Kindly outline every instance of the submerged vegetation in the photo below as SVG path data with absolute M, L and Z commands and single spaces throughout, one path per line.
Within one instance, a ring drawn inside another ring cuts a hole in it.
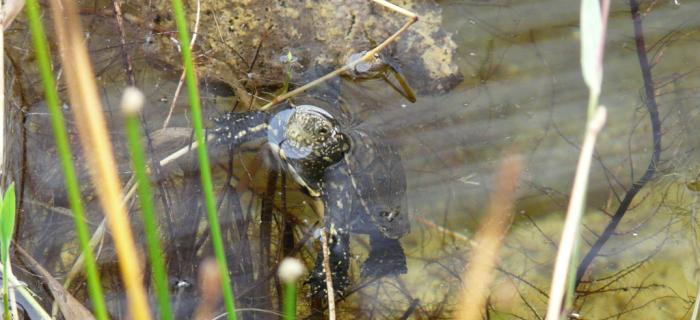
M 32 319 L 61 318 L 134 319 L 457 318 L 461 319 L 670 318 L 698 317 L 697 151 L 697 66 L 683 64 L 697 49 L 696 4 L 581 0 L 581 7 L 533 1 L 521 4 L 497 2 L 440 2 L 429 0 L 184 2 L 28 2 L 24 17 L 5 31 L 7 145 L 3 168 L 2 241 L 3 317 L 23 313 Z M 127 110 L 125 115 L 112 109 L 119 103 Z

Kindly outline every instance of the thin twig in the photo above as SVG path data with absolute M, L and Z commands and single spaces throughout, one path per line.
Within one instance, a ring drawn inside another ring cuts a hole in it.
M 128 84 L 135 87 L 136 83 L 133 68 L 127 47 L 126 38 L 126 33 L 123 24 L 123 15 L 121 9 L 122 4 L 121 0 L 114 0 L 113 3 L 115 10 L 115 15 L 120 35 L 120 39 L 122 48 L 121 53 L 122 51 L 123 62 L 126 68 L 126 72 L 128 79 Z
M 322 227 L 321 232 L 321 239 L 323 259 L 323 265 L 325 273 L 326 279 L 326 285 L 328 305 L 329 316 L 328 317 L 329 320 L 336 320 L 335 309 L 335 301 L 333 285 L 332 276 L 330 265 L 330 252 L 328 242 L 326 229 Z
M 186 74 L 184 69 L 183 69 L 170 106 L 169 111 L 164 121 L 162 129 L 166 129 L 169 123 L 181 90 L 184 83 L 185 78 Z M 193 48 L 195 42 L 197 38 L 200 19 L 201 5 L 200 6 L 201 1 L 197 0 L 196 18 L 195 21 L 192 38 L 190 42 L 190 49 Z

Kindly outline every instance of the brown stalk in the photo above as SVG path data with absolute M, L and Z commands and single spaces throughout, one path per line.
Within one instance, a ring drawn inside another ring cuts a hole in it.
M 321 233 L 321 239 L 323 259 L 323 267 L 325 272 L 326 278 L 326 285 L 328 305 L 329 316 L 328 317 L 329 320 L 336 320 L 335 301 L 333 285 L 332 276 L 330 265 L 330 251 L 329 249 L 327 233 L 325 228 L 322 228 Z
M 215 318 L 216 313 L 219 301 L 221 298 L 221 287 L 220 282 L 221 280 L 220 271 L 215 260 L 210 258 L 203 261 L 200 266 L 199 275 L 199 287 L 201 299 L 199 304 L 195 312 L 194 319 L 199 320 L 206 320 Z
M 24 261 L 34 274 L 38 274 L 43 280 L 45 284 L 51 292 L 55 302 L 65 318 L 68 319 L 78 319 L 91 320 L 95 318 L 89 310 L 84 306 L 72 295 L 61 284 L 57 279 L 38 262 L 22 248 L 19 246 L 14 247 L 21 256 L 22 256 Z
M 2 2 L 0 18 L 0 23 L 2 30 L 6 30 L 10 26 L 24 6 L 25 2 L 24 0 L 6 0 Z M 1 52 L 5 51 L 0 51 Z
M 489 290 L 488 288 L 492 280 L 499 251 L 507 231 L 512 221 L 512 209 L 516 186 L 521 170 L 521 161 L 519 157 L 510 157 L 503 161 L 498 170 L 498 176 L 496 180 L 496 188 L 492 194 L 487 212 L 475 237 L 475 241 L 478 245 L 472 252 L 469 258 L 469 264 L 464 273 L 463 282 L 463 289 L 459 308 L 455 315 L 454 319 L 471 320 L 478 320 L 483 318 L 482 313 L 486 306 Z
M 116 165 L 106 127 L 101 104 L 87 50 L 84 44 L 83 33 L 76 3 L 71 1 L 50 0 L 50 4 L 54 26 L 58 35 L 62 64 L 66 74 L 69 96 L 79 135 L 89 166 L 91 178 L 96 187 L 101 206 L 105 213 L 115 245 L 122 278 L 125 285 L 131 319 L 151 319 L 150 310 L 143 285 L 143 277 L 136 249 L 125 208 L 122 202 L 122 192 L 116 169 Z
M 328 313 L 329 311 L 328 320 L 336 320 L 335 301 L 332 276 L 330 265 L 330 253 L 328 239 L 328 230 L 324 226 L 321 230 L 321 240 L 323 260 L 323 267 L 326 278 L 326 286 L 328 306 Z M 319 198 L 314 198 L 311 202 L 311 206 L 321 219 L 325 219 L 324 213 L 325 211 L 325 206 Z

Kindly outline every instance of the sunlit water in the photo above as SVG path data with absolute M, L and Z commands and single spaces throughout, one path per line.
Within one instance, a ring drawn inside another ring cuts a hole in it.
M 489 306 L 494 318 L 544 318 L 553 261 L 584 130 L 588 94 L 580 74 L 579 55 L 578 3 L 555 1 L 440 1 L 445 30 L 454 33 L 460 69 L 466 79 L 445 95 L 421 96 L 415 104 L 407 101 L 380 80 L 342 83 L 342 95 L 354 117 L 364 125 L 382 128 L 386 139 L 398 144 L 408 181 L 408 211 L 412 216 L 412 232 L 401 240 L 408 256 L 409 274 L 374 282 L 340 305 L 340 318 L 358 317 L 395 319 L 410 311 L 409 318 L 449 318 L 462 288 L 461 277 L 469 251 L 477 248 L 470 241 L 488 202 L 495 168 L 506 155 L 521 154 L 524 164 L 515 209 L 516 215 L 501 254 Z M 662 155 L 654 178 L 637 196 L 611 240 L 595 260 L 584 280 L 602 280 L 579 288 L 582 292 L 573 310 L 586 319 L 623 318 L 627 319 L 688 317 L 697 288 L 698 253 L 695 233 L 697 194 L 685 186 L 697 180 L 697 105 L 699 53 L 698 4 L 688 1 L 643 4 L 643 25 L 662 123 Z M 642 97 L 642 84 L 628 4 L 614 2 L 608 25 L 602 104 L 608 108 L 608 121 L 598 140 L 591 176 L 581 251 L 584 255 L 608 222 L 628 187 L 644 173 L 652 153 L 651 127 Z M 53 155 L 44 107 L 24 105 L 16 96 L 11 102 L 27 111 L 27 172 L 16 177 L 26 179 L 25 204 L 19 232 L 20 243 L 57 275 L 63 275 L 72 261 L 72 223 L 63 212 L 42 206 L 67 207 L 61 188 L 61 176 Z M 89 42 L 104 91 L 115 140 L 121 141 L 116 104 L 125 81 L 116 31 L 102 29 L 99 18 L 85 16 L 85 28 L 94 28 Z M 177 224 L 174 241 L 184 241 L 185 245 L 170 244 L 173 251 L 182 250 L 196 259 L 209 255 L 208 243 L 194 247 L 198 228 L 186 224 L 203 210 L 192 201 L 199 193 L 197 172 L 186 168 L 168 178 Z M 163 72 L 148 59 L 136 54 L 137 80 L 149 99 L 145 117 L 151 131 L 161 128 L 177 83 L 178 72 Z M 258 260 L 233 267 L 237 292 L 248 296 L 241 301 L 246 306 L 272 310 L 276 302 L 274 287 L 245 291 L 266 272 Z M 197 304 L 195 265 L 171 265 L 171 281 L 184 281 L 195 287 L 178 289 L 182 315 Z M 256 195 L 240 190 L 241 208 L 250 214 L 247 221 L 259 222 L 260 202 L 268 175 L 257 174 L 252 184 Z M 259 232 L 253 227 L 245 236 L 230 240 L 236 243 L 231 254 L 259 255 Z M 287 202 L 301 214 L 298 238 L 312 225 L 312 216 L 298 195 L 291 194 Z M 204 93 L 207 115 L 214 115 L 230 106 L 232 99 Z M 180 96 L 170 127 L 186 127 L 190 120 L 185 98 Z M 125 317 L 118 306 L 124 302 L 113 278 L 105 280 L 115 317 Z M 9 49 L 16 59 L 26 59 L 23 25 L 12 31 L 18 40 Z M 104 274 L 117 271 L 109 244 L 100 257 Z M 358 236 L 352 250 L 360 262 L 366 257 L 366 239 Z M 87 196 L 92 224 L 97 225 L 100 219 L 96 203 Z M 316 251 L 309 244 L 303 257 L 312 261 Z M 270 316 L 252 311 L 243 313 L 247 319 Z M 36 86 L 36 78 L 22 78 L 26 87 Z M 133 44 L 146 46 L 137 29 Z M 239 164 L 233 166 L 239 178 L 247 168 Z M 79 296 L 85 297 L 84 289 L 78 288 Z M 129 172 L 125 160 L 122 172 Z

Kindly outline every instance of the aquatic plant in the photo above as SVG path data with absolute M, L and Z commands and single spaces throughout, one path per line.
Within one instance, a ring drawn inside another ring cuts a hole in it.
M 138 186 L 139 199 L 141 204 L 141 214 L 145 232 L 149 259 L 151 263 L 153 280 L 161 319 L 173 319 L 170 302 L 166 269 L 159 239 L 159 230 L 153 207 L 151 183 L 146 172 L 147 168 L 139 131 L 139 117 L 144 101 L 144 96 L 137 88 L 129 87 L 124 90 L 121 107 L 125 117 L 125 131 L 127 136 L 129 150 L 131 155 L 132 165 Z
M 89 242 L 89 234 L 79 190 L 64 121 L 60 110 L 58 96 L 51 68 L 47 41 L 40 18 L 39 7 L 36 0 L 28 0 L 26 6 L 27 15 L 32 36 L 32 41 L 37 58 L 36 62 L 41 75 L 44 94 L 51 118 L 51 122 L 65 183 L 77 235 L 81 251 L 84 257 L 88 288 L 96 319 L 104 320 L 108 319 L 96 263 Z
M 198 148 L 197 152 L 200 170 L 200 175 L 203 192 L 214 252 L 220 271 L 222 291 L 228 319 L 232 320 L 236 319 L 234 299 L 222 237 L 221 230 L 217 214 L 216 203 L 211 176 L 211 171 L 209 162 L 203 125 L 198 86 L 191 52 L 189 36 L 183 6 L 181 0 L 172 0 L 172 7 L 176 22 L 181 45 L 182 62 L 185 69 L 188 97 L 192 115 L 192 124 Z
M 15 199 L 14 184 L 9 186 L 4 194 L 0 193 L 0 199 L 2 200 L 0 204 L 0 261 L 2 264 L 3 318 L 9 320 L 11 315 L 10 308 L 10 296 L 15 297 L 11 293 L 8 285 L 11 274 L 10 258 L 9 257 L 10 247 L 15 227 L 15 219 L 16 215 L 15 208 Z M 12 317 L 17 319 L 17 312 L 16 299 L 12 298 Z

